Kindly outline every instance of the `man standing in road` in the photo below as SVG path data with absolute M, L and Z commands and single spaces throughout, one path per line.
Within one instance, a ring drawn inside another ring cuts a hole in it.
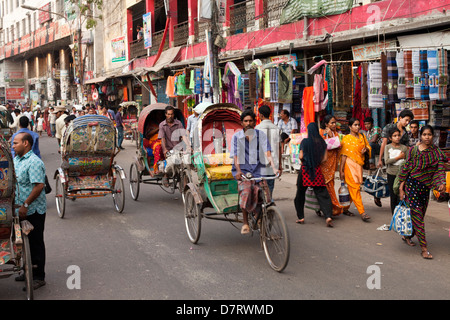
M 49 113 L 48 118 L 49 116 L 49 121 L 50 127 L 51 137 L 55 137 L 56 130 L 55 128 L 56 114 L 54 112 L 54 108 L 52 107 L 49 108 Z
M 32 152 L 33 143 L 33 139 L 30 134 L 23 132 L 16 135 L 13 141 L 13 147 L 16 154 L 14 161 L 14 165 L 17 181 L 15 196 L 15 204 L 20 207 L 18 211 L 20 219 L 26 219 L 33 225 L 34 229 L 30 232 L 29 237 L 31 255 L 31 259 L 33 266 L 33 288 L 36 289 L 45 285 L 45 262 L 46 256 L 44 238 L 44 229 L 46 213 L 46 198 L 44 189 L 45 185 L 45 167 L 43 161 Z M 24 274 L 16 278 L 17 281 L 24 281 Z
M 269 142 L 271 146 L 273 160 L 276 167 L 282 172 L 281 167 L 281 147 L 280 138 L 281 132 L 280 128 L 273 123 L 270 119 L 270 115 L 271 111 L 268 105 L 263 105 L 258 109 L 261 122 L 255 128 L 265 133 Z M 266 161 L 266 167 L 262 169 L 261 174 L 264 176 L 273 176 L 274 172 L 268 161 Z M 268 179 L 267 182 L 272 195 L 273 192 L 275 181 L 274 179 Z
M 33 139 L 33 142 L 32 149 L 35 155 L 41 158 L 39 147 L 39 134 L 35 132 L 28 129 L 29 125 L 29 118 L 26 116 L 21 116 L 19 119 L 19 130 L 12 136 L 11 141 L 14 141 L 15 136 L 21 133 L 27 133 L 31 135 Z M 13 158 L 15 157 L 14 145 L 13 147 L 12 145 L 11 150 Z
M 116 126 L 118 133 L 118 140 L 117 144 L 118 148 L 123 150 L 122 144 L 124 137 L 124 128 L 122 116 L 121 112 L 123 107 L 121 106 L 119 106 L 115 115 L 115 120 Z M 106 111 L 106 106 L 105 109 Z
M 65 126 L 65 122 L 64 120 L 68 115 L 67 110 L 65 107 L 59 106 L 57 107 L 56 107 L 53 113 L 56 114 L 55 129 L 55 137 L 57 138 L 58 146 L 58 152 L 60 152 L 60 145 L 62 137 L 62 131 Z
M 241 176 L 250 173 L 254 179 L 262 177 L 261 170 L 266 167 L 266 158 L 272 167 L 275 174 L 279 174 L 279 170 L 274 165 L 271 153 L 271 146 L 265 134 L 259 130 L 255 129 L 256 117 L 251 109 L 247 109 L 242 112 L 240 119 L 242 123 L 243 129 L 236 132 L 232 137 L 231 144 L 230 156 L 233 160 L 232 173 L 236 180 L 238 180 L 239 204 L 243 213 L 243 225 L 241 229 L 241 234 L 249 234 L 250 230 L 248 220 L 248 213 L 252 212 L 256 207 L 258 201 L 257 196 L 258 194 L 257 189 L 259 182 L 243 180 Z

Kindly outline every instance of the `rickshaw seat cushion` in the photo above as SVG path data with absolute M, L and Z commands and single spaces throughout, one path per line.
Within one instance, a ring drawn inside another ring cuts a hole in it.
M 234 179 L 233 175 L 232 174 L 232 165 L 220 165 L 222 166 L 210 167 L 206 167 L 206 172 L 208 179 L 213 180 L 225 180 Z
M 215 167 L 223 165 L 230 165 L 232 164 L 232 160 L 229 153 L 220 153 L 218 154 L 212 154 L 204 155 L 204 163 L 206 167 Z

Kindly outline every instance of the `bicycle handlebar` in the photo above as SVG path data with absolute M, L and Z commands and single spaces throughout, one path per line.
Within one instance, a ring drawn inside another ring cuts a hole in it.
M 241 177 L 242 179 L 247 181 L 258 180 L 272 180 L 278 178 L 280 175 L 278 172 L 275 176 L 271 177 L 247 177 L 247 176 L 242 174 Z M 250 174 L 249 174 L 250 176 L 252 175 Z

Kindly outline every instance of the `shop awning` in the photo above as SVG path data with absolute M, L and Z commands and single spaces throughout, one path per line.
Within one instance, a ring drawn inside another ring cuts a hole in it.
M 162 52 L 160 57 L 154 66 L 147 68 L 145 68 L 145 71 L 150 72 L 157 72 L 166 67 L 170 65 L 175 59 L 179 53 L 181 47 L 172 47 L 174 48 L 169 48 L 169 49 Z
M 99 78 L 95 78 L 85 81 L 84 83 L 85 85 L 90 84 L 100 83 L 108 79 L 108 77 L 97 77 Z
M 401 48 L 418 48 L 418 47 L 426 49 L 427 48 L 439 48 L 450 49 L 450 31 L 440 31 L 438 32 L 426 33 L 422 34 L 403 36 L 397 36 L 399 43 Z

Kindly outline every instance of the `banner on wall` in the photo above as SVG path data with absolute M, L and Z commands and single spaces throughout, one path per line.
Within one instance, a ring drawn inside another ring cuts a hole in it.
M 151 12 L 149 12 L 143 15 L 143 20 L 144 44 L 144 48 L 147 49 L 152 47 L 152 27 L 151 16 Z
M 116 38 L 111 40 L 111 50 L 112 62 L 118 62 L 125 61 L 126 59 L 126 53 L 125 36 L 121 36 L 123 37 Z
M 294 22 L 306 17 L 314 18 L 333 15 L 340 14 L 348 11 L 352 8 L 353 4 L 353 0 L 289 0 L 285 7 L 283 8 L 280 19 L 280 24 L 285 24 Z

